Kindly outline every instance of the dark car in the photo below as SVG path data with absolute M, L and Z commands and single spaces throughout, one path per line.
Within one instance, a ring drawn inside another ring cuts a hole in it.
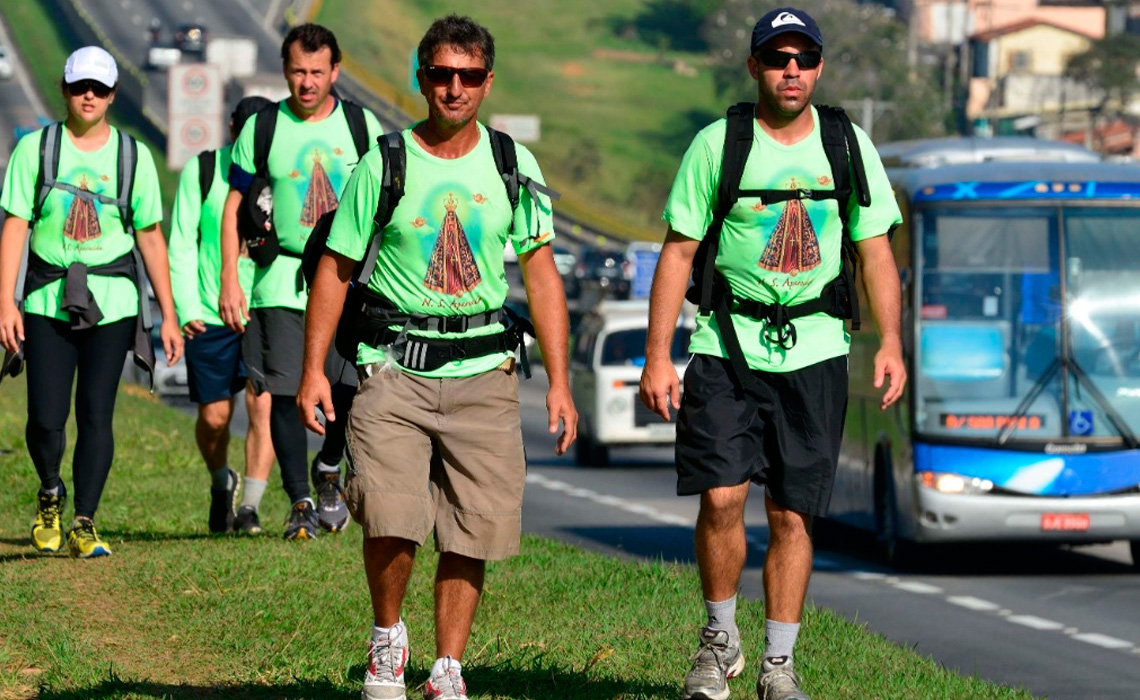
M 195 23 L 182 23 L 176 29 L 174 35 L 174 45 L 184 53 L 190 53 L 204 55 L 208 36 L 207 30 L 203 25 Z
M 581 288 L 594 283 L 600 286 L 605 297 L 620 300 L 629 298 L 632 270 L 629 262 L 623 252 L 596 248 L 584 248 L 580 254 L 575 269 L 575 277 Z

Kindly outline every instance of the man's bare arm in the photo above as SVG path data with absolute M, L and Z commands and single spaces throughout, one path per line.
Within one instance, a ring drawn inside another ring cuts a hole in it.
M 332 402 L 330 386 L 324 372 L 324 364 L 342 314 L 349 283 L 356 261 L 327 249 L 319 262 L 306 307 L 303 371 L 297 402 L 305 427 L 323 436 L 324 429 L 317 420 L 314 409 L 318 404 L 329 420 L 336 420 Z M 356 358 L 345 358 L 352 361 Z
M 890 244 L 888 236 L 884 235 L 860 241 L 856 243 L 862 262 L 864 286 L 880 338 L 880 349 L 874 359 L 874 387 L 881 387 L 885 378 L 889 378 L 888 388 L 883 397 L 881 407 L 885 409 L 897 401 L 901 396 L 907 380 L 907 374 L 902 355 L 901 328 L 901 288 L 898 270 Z
M 682 307 L 699 242 L 669 228 L 657 265 L 651 290 L 645 364 L 640 385 L 640 397 L 644 404 L 666 420 L 670 420 L 670 405 L 675 411 L 680 405 L 680 381 L 673 364 L 671 349 L 677 321 Z

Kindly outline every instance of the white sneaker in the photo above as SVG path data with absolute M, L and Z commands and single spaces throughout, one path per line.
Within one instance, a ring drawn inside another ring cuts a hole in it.
M 362 700 L 406 700 L 404 673 L 406 664 L 409 658 L 408 641 L 406 627 L 402 621 L 389 628 L 388 638 L 374 638 L 369 645 L 369 664 L 366 671 L 362 696 Z
M 444 659 L 438 672 L 434 672 L 429 680 L 425 683 L 424 694 L 424 700 L 468 700 L 465 683 L 462 678 L 460 665 L 449 656 Z

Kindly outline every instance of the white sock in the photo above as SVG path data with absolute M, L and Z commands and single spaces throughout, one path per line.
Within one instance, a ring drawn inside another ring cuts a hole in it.
M 398 638 L 403 630 L 404 624 L 401 618 L 396 624 L 391 627 L 387 628 L 374 624 L 372 630 L 372 641 L 383 640 Z
M 778 622 L 767 618 L 765 623 L 766 639 L 764 657 L 768 659 L 783 657 L 792 658 L 795 643 L 801 626 L 800 623 L 788 623 Z
M 339 466 L 340 462 L 338 461 L 334 464 L 329 464 L 318 458 L 316 466 L 318 472 L 328 473 L 339 472 Z
M 461 674 L 461 662 L 454 660 L 451 656 L 446 656 L 435 661 L 431 670 L 431 677 L 444 674 L 450 669 L 454 669 Z
M 267 486 L 267 481 L 253 478 L 246 476 L 244 479 L 242 498 L 240 507 L 251 507 L 256 511 L 259 507 L 260 503 Z

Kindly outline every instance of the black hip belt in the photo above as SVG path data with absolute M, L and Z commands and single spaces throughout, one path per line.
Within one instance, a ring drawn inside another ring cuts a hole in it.
M 390 300 L 365 288 L 351 292 L 345 312 L 351 319 L 351 342 L 377 348 L 388 345 L 394 351 L 401 366 L 416 371 L 434 371 L 451 362 L 507 352 L 513 352 L 521 346 L 524 334 L 534 335 L 533 327 L 529 321 L 504 308 L 469 315 L 439 316 L 403 313 Z M 487 335 L 456 338 L 426 338 L 408 334 L 415 332 L 461 333 L 505 321 L 507 327 L 504 331 Z M 524 347 L 520 359 L 524 375 L 530 376 L 528 357 Z M 337 330 L 338 336 L 347 329 L 343 325 Z
M 844 277 L 840 275 L 825 286 L 818 298 L 794 305 L 787 305 L 777 302 L 762 302 L 751 299 L 739 299 L 728 294 L 728 306 L 730 313 L 746 316 L 765 323 L 763 334 L 768 341 L 789 351 L 797 343 L 797 332 L 792 320 L 819 313 L 823 313 L 841 319 L 850 317 L 843 304 L 843 293 Z

